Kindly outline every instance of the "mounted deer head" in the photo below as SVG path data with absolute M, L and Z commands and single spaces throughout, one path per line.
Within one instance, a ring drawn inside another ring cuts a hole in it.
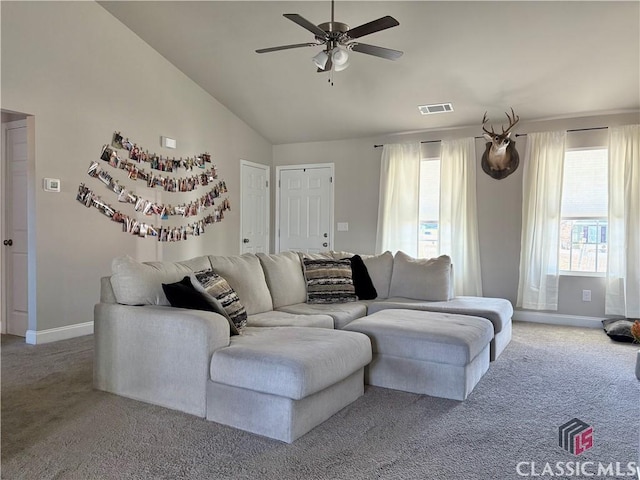
M 510 139 L 511 129 L 519 122 L 519 116 L 517 116 L 511 108 L 511 116 L 505 112 L 510 124 L 506 130 L 502 126 L 502 134 L 494 133 L 493 125 L 490 132 L 484 127 L 488 120 L 485 112 L 482 122 L 482 127 L 484 132 L 483 136 L 488 142 L 482 158 L 482 169 L 489 175 L 496 179 L 502 179 L 514 172 L 517 168 L 519 164 L 519 156 L 515 146 L 516 142 Z

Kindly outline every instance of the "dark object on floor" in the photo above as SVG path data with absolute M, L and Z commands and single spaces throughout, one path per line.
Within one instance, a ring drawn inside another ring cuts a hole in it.
M 631 333 L 631 327 L 634 322 L 628 319 L 604 319 L 602 322 L 605 333 L 614 341 L 630 343 L 634 343 L 634 338 Z

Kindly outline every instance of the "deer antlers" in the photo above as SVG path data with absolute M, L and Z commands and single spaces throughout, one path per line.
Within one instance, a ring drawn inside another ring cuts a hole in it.
M 506 136 L 510 131 L 519 121 L 519 117 L 514 112 L 513 108 L 511 108 L 511 117 L 506 111 L 505 113 L 509 121 L 509 127 L 505 130 L 502 126 L 502 134 L 499 136 Z M 491 131 L 488 131 L 484 126 L 488 120 L 486 111 L 483 117 L 482 124 L 483 131 L 492 136 L 492 137 L 498 135 L 494 132 L 493 125 L 491 125 Z

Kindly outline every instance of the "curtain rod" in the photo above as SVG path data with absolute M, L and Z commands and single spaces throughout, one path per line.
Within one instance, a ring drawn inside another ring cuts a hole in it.
M 609 129 L 606 125 L 601 127 L 596 127 L 576 129 L 570 129 L 566 130 L 567 133 L 572 132 L 588 131 L 592 130 L 596 130 Z M 439 143 L 443 140 L 430 140 L 426 141 L 421 141 L 420 144 L 435 143 Z M 375 144 L 373 148 L 380 148 L 384 146 L 384 144 Z M 528 136 L 525 132 L 524 134 L 516 134 L 515 137 Z M 480 139 L 485 138 L 482 136 L 477 136 L 473 139 Z

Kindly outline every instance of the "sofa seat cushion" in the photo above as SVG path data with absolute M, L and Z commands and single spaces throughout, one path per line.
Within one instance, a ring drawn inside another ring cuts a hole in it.
M 248 316 L 247 325 L 251 327 L 283 327 L 290 326 L 305 327 L 334 328 L 334 322 L 331 316 L 322 314 L 310 315 L 303 315 L 295 314 L 279 311 L 270 311 Z
M 361 332 L 371 337 L 373 353 L 417 360 L 462 366 L 469 364 L 477 355 L 486 350 L 493 336 L 493 325 L 486 319 L 472 316 L 398 309 L 381 311 L 363 318 L 355 320 L 345 327 L 345 330 Z
M 398 297 L 390 298 L 382 302 L 374 302 L 369 305 L 369 313 L 371 314 L 382 310 L 391 309 L 410 309 L 475 316 L 485 318 L 491 321 L 494 327 L 494 334 L 501 332 L 506 325 L 510 324 L 513 313 L 513 308 L 511 303 L 507 299 L 466 296 L 460 296 L 448 301 L 421 301 Z
M 213 382 L 298 400 L 313 394 L 339 382 L 370 363 L 372 357 L 370 339 L 361 333 L 340 331 L 331 329 L 298 327 L 256 328 L 247 327 L 243 335 L 233 337 L 229 346 L 218 350 L 212 356 L 210 367 L 210 375 Z
M 280 308 L 279 311 L 303 315 L 315 315 L 319 314 L 332 316 L 334 323 L 334 328 L 341 329 L 350 322 L 367 314 L 367 303 L 362 301 L 331 304 L 315 304 L 301 303 Z

